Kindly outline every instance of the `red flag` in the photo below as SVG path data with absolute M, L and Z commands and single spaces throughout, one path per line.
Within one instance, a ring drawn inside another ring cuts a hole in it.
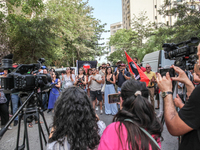
M 125 52 L 126 56 L 129 67 L 130 72 L 135 75 L 135 79 L 138 80 L 142 81 L 140 82 L 145 82 L 147 87 L 150 80 L 149 79 L 145 74 L 140 68 L 132 59 L 126 52 L 125 50 Z

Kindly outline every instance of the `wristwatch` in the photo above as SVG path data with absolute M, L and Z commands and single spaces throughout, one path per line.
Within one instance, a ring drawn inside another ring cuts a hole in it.
M 172 94 L 174 94 L 170 91 L 166 91 L 168 92 L 162 92 L 162 98 L 165 98 L 167 95 Z

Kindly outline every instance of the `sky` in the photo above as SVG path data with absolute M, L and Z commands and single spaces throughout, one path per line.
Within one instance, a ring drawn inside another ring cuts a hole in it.
M 120 0 L 89 0 L 89 1 L 88 5 L 92 6 L 94 8 L 93 12 L 93 16 L 101 21 L 102 24 L 107 23 L 107 25 L 105 27 L 106 30 L 110 30 L 110 24 L 111 24 L 123 21 L 122 20 L 122 1 Z M 103 42 L 109 41 L 107 40 L 110 36 L 110 32 L 107 33 L 103 33 L 101 38 L 104 38 L 105 40 Z M 97 59 L 98 63 L 107 62 L 107 61 L 104 55 L 103 57 L 102 55 L 101 60 Z

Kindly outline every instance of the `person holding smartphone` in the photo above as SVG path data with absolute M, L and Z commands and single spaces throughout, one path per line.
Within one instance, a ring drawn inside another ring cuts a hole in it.
M 115 115 L 112 123 L 106 127 L 100 140 L 100 144 L 99 145 L 98 150 L 137 150 L 141 149 L 144 150 L 156 150 L 161 149 L 161 145 L 160 138 L 161 138 L 162 126 L 160 122 L 157 118 L 152 105 L 148 100 L 148 90 L 145 83 L 131 79 L 124 82 L 121 88 L 121 97 L 122 109 Z
M 62 83 L 64 80 L 65 83 L 64 88 L 68 88 L 69 86 L 73 86 L 73 85 L 75 81 L 75 76 L 76 75 L 72 74 L 70 67 L 67 67 L 66 70 L 66 75 L 63 75 L 62 78 Z
M 115 75 L 113 75 L 112 69 L 111 67 L 107 67 L 105 72 L 105 76 L 103 78 L 103 82 L 105 82 L 106 83 L 105 88 L 104 94 L 105 100 L 105 114 L 110 115 L 110 114 L 113 115 L 117 114 L 118 110 L 117 105 L 116 103 L 110 104 L 109 105 L 108 99 L 108 95 L 111 94 L 115 94 L 116 92 L 114 87 L 115 81 L 116 83 Z

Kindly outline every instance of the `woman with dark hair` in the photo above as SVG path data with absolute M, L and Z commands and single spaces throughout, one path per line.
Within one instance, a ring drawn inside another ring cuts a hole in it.
M 72 74 L 71 68 L 69 67 L 67 67 L 66 70 L 66 75 L 63 75 L 62 78 L 62 83 L 64 80 L 65 83 L 64 88 L 67 88 L 73 85 L 75 81 L 75 76 L 76 75 Z
M 103 81 L 104 81 L 106 85 L 105 86 L 104 94 L 105 100 L 105 114 L 110 115 L 108 114 L 116 115 L 118 111 L 117 105 L 116 103 L 110 104 L 109 105 L 108 99 L 108 95 L 111 94 L 115 94 L 116 92 L 114 86 L 114 85 L 116 81 L 115 76 L 112 71 L 112 68 L 111 67 L 107 67 L 105 72 L 105 76 L 103 76 Z
M 60 91 L 61 83 L 57 72 L 52 72 L 52 78 L 53 76 L 52 80 L 52 84 L 54 84 L 54 85 L 50 92 L 49 96 L 48 109 L 47 113 L 49 113 L 54 107 L 54 105 L 59 95 Z
M 103 134 L 99 145 L 98 150 L 124 149 L 135 150 L 157 150 L 161 148 L 160 137 L 161 139 L 162 125 L 156 117 L 153 106 L 148 100 L 148 90 L 145 83 L 138 81 L 132 80 L 128 80 L 123 83 L 121 90 L 121 100 L 123 108 L 116 114 L 113 120 L 114 122 L 105 129 Z
M 99 129 L 97 123 L 98 119 L 92 107 L 89 99 L 86 93 L 80 88 L 73 86 L 64 90 L 58 99 L 55 105 L 54 112 L 55 110 L 53 121 L 52 130 L 49 139 L 47 147 L 48 150 L 59 150 L 63 149 L 68 150 L 87 150 L 97 148 L 95 147 L 99 144 L 100 136 L 98 135 L 98 131 Z
M 79 69 L 79 73 L 77 77 L 76 75 L 76 81 L 75 79 L 74 85 L 76 85 L 84 90 L 85 90 L 86 86 L 86 80 L 85 71 L 83 67 L 82 67 L 80 68 Z

